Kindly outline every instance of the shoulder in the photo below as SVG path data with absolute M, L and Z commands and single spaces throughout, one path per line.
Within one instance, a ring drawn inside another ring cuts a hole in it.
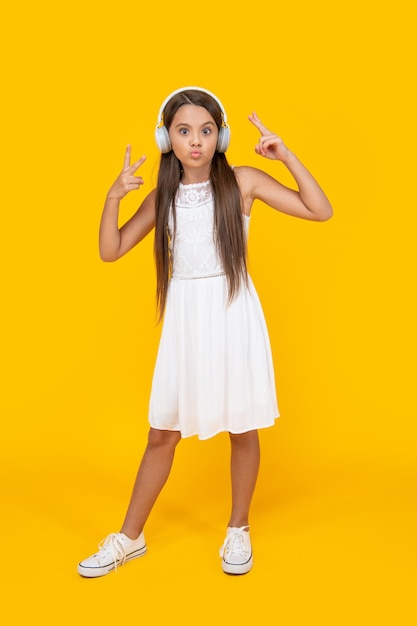
M 144 201 L 152 202 L 155 203 L 156 196 L 157 190 L 156 188 L 153 188 L 146 196 Z
M 284 212 L 298 215 L 299 211 L 299 194 L 293 190 L 287 187 L 265 172 L 253 167 L 245 166 L 235 168 L 235 173 L 243 201 L 243 205 L 245 214 L 249 215 L 254 201 L 258 200 L 275 209 Z
M 258 197 L 258 190 L 269 181 L 274 180 L 270 175 L 259 169 L 249 166 L 234 166 L 234 171 L 242 196 L 252 198 L 252 200 Z
M 257 185 L 261 182 L 271 178 L 268 174 L 261 170 L 257 168 L 249 166 L 237 166 L 233 168 L 239 185 L 242 189 L 246 189 Z
M 155 210 L 156 198 L 156 188 L 153 188 L 147 195 L 144 199 L 140 207 L 141 210 L 153 211 Z
M 249 166 L 235 166 L 233 170 L 239 189 L 243 204 L 243 211 L 246 215 L 250 215 L 253 202 L 256 197 L 256 190 L 259 183 L 258 174 L 262 174 L 261 171 Z
M 237 180 L 239 184 L 240 185 L 244 184 L 252 177 L 254 168 L 253 168 L 249 166 L 233 166 L 233 170 L 235 174 Z

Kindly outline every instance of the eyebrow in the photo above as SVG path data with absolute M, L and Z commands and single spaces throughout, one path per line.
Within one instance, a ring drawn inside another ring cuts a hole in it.
M 191 125 L 187 123 L 183 122 L 179 122 L 181 123 L 176 124 L 176 127 L 183 126 L 190 127 Z M 211 121 L 207 121 L 207 122 L 201 125 L 201 127 L 203 127 L 209 125 L 215 126 L 215 123 Z

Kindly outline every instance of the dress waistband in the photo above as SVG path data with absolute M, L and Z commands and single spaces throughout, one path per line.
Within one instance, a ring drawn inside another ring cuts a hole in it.
M 210 278 L 225 276 L 226 275 L 225 271 L 220 273 L 215 273 L 206 275 L 198 276 L 192 276 L 182 277 L 180 276 L 178 277 L 174 275 L 172 276 L 172 280 L 199 280 L 203 279 Z

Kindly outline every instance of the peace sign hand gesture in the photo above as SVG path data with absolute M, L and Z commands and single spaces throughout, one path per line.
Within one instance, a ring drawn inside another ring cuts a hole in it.
M 138 176 L 134 176 L 135 173 L 144 162 L 146 160 L 146 156 L 142 156 L 139 160 L 130 165 L 131 155 L 131 146 L 128 145 L 125 153 L 123 169 L 109 190 L 107 197 L 109 199 L 113 199 L 120 200 L 131 191 L 139 189 L 144 183 L 143 177 Z
M 285 145 L 280 137 L 268 130 L 262 123 L 254 111 L 248 118 L 253 125 L 260 131 L 261 135 L 258 143 L 255 147 L 255 152 L 259 155 L 274 160 L 279 160 L 285 163 L 290 155 L 290 151 Z

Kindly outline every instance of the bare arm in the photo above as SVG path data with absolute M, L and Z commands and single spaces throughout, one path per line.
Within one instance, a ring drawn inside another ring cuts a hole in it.
M 274 160 L 280 160 L 289 170 L 298 186 L 298 191 L 286 187 L 272 177 L 258 169 L 249 167 L 237 168 L 237 175 L 240 183 L 245 204 L 245 212 L 250 212 L 250 207 L 255 199 L 259 199 L 275 209 L 296 217 L 317 221 L 326 221 L 332 216 L 333 212 L 331 205 L 324 192 L 312 175 L 296 156 L 287 148 L 279 137 L 267 130 L 255 113 L 248 118 L 261 132 L 261 136 L 255 150 L 260 156 Z
M 120 202 L 130 191 L 139 189 L 143 182 L 142 178 L 134 175 L 146 158 L 143 157 L 130 166 L 131 149 L 129 145 L 126 150 L 123 169 L 109 190 L 106 199 L 101 219 L 99 235 L 99 246 L 100 256 L 103 261 L 115 261 L 125 254 L 144 238 L 152 229 L 155 223 L 155 189 L 146 197 L 134 215 L 120 228 L 118 224 Z

